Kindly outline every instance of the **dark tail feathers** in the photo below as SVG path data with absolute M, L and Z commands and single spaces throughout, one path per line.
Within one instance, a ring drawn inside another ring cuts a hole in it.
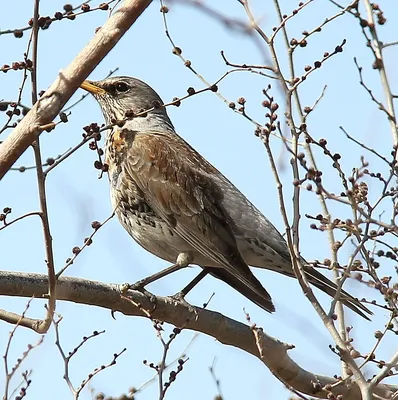
M 304 271 L 305 271 L 308 282 L 332 297 L 334 297 L 336 293 L 337 286 L 331 281 L 314 268 L 308 266 L 304 266 Z M 371 319 L 365 314 L 372 315 L 374 314 L 357 299 L 352 296 L 348 293 L 341 289 L 340 296 L 340 301 L 346 306 L 355 312 L 359 315 L 368 320 Z
M 275 311 L 275 308 L 272 302 L 271 296 L 269 294 L 263 287 L 260 282 L 256 279 L 254 275 L 250 275 L 250 286 L 244 282 L 236 276 L 232 274 L 223 268 L 205 268 L 210 274 L 223 281 L 229 285 L 254 303 L 266 311 L 271 313 Z
M 254 303 L 266 311 L 271 313 L 275 311 L 275 309 L 271 297 L 254 275 L 250 275 L 250 285 L 244 282 L 240 279 L 223 268 L 205 268 L 210 274 L 223 281 L 239 292 Z M 304 269 L 308 282 L 333 298 L 335 296 L 337 287 L 335 283 L 331 281 L 314 268 L 309 266 L 304 266 Z M 358 300 L 343 290 L 341 290 L 339 300 L 346 306 L 365 319 L 370 320 L 368 315 L 374 315 L 369 309 Z

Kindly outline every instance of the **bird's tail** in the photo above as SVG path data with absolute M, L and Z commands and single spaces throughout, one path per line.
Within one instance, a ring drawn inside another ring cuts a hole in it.
M 304 266 L 304 269 L 308 282 L 332 297 L 335 297 L 337 287 L 336 284 L 331 281 L 314 268 L 309 266 Z M 372 315 L 374 314 L 356 298 L 355 298 L 348 293 L 341 289 L 339 300 L 346 306 L 355 312 L 359 315 L 368 320 L 371 319 L 365 314 Z
M 206 268 L 210 274 L 223 281 L 239 292 L 254 303 L 266 311 L 271 313 L 275 311 L 275 307 L 274 306 L 271 297 L 268 292 L 264 289 L 262 285 L 252 273 L 246 277 L 246 275 L 244 278 L 231 273 L 223 268 Z

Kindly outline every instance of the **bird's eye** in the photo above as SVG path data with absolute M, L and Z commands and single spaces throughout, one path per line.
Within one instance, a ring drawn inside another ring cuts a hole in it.
M 124 92 L 128 91 L 129 87 L 125 82 L 119 82 L 115 84 L 115 87 L 116 91 L 120 92 Z

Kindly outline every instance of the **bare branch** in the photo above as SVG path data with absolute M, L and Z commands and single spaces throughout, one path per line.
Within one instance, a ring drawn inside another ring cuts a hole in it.
M 285 382 L 299 392 L 326 399 L 328 393 L 324 388 L 339 382 L 333 378 L 314 374 L 303 369 L 290 358 L 287 352 L 292 346 L 286 344 L 263 333 L 261 337 L 261 357 L 258 348 L 258 343 L 250 327 L 216 312 L 205 309 L 197 308 L 197 318 L 192 318 L 192 311 L 184 304 L 168 297 L 156 297 L 157 307 L 151 314 L 151 318 L 166 322 L 176 326 L 204 333 L 213 337 L 223 344 L 234 346 L 260 359 Z M 121 312 L 126 315 L 148 317 L 142 309 L 153 310 L 153 305 L 147 297 L 138 291 L 129 291 L 128 294 L 139 307 L 133 306 L 131 302 L 120 297 L 120 285 L 110 284 L 69 277 L 61 277 L 57 283 L 57 299 L 83 304 L 90 305 Z M 0 271 L 0 295 L 26 297 L 39 296 L 46 293 L 48 282 L 47 275 Z M 353 381 L 349 385 L 341 384 L 330 389 L 335 395 L 342 394 L 345 400 L 360 400 L 360 391 Z M 387 398 L 398 390 L 393 386 L 381 384 L 375 388 L 375 395 Z
M 80 85 L 116 44 L 151 2 L 151 0 L 125 0 L 121 7 L 116 11 L 96 34 L 90 42 L 67 68 L 59 73 L 59 76 L 26 116 L 0 146 L 0 180 L 9 169 L 34 140 L 43 132 L 42 126 L 48 124 L 53 120 Z

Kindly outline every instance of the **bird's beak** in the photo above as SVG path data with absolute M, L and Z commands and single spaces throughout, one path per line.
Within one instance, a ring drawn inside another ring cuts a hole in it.
M 92 82 L 87 80 L 83 82 L 80 87 L 85 90 L 94 95 L 102 95 L 106 93 L 106 91 L 98 86 L 97 86 Z

